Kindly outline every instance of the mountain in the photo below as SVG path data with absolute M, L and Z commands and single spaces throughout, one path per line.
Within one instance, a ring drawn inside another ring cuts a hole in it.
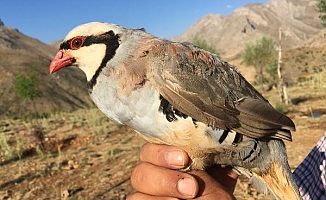
M 53 75 L 49 75 L 49 65 L 57 50 L 58 49 L 48 45 L 36 39 L 27 36 L 23 34 L 17 29 L 5 26 L 1 20 L 0 23 L 0 81 L 0 94 L 1 98 L 0 105 L 0 118 L 6 116 L 15 116 L 22 115 L 29 112 L 34 112 L 33 103 L 25 100 L 22 100 L 16 95 L 14 86 L 16 74 L 22 73 L 26 75 L 33 70 L 36 73 L 38 81 L 38 85 L 37 89 L 41 92 L 42 97 L 35 101 L 35 106 L 39 114 L 57 110 L 69 110 L 83 107 L 87 107 L 92 105 L 91 101 L 87 94 L 86 83 L 84 74 L 77 69 L 69 69 L 71 72 L 58 73 Z
M 62 41 L 63 40 L 54 40 L 56 41 L 52 41 L 49 45 L 54 48 L 57 49 L 59 49 L 60 45 Z
M 275 0 L 262 4 L 249 4 L 236 10 L 231 14 L 227 16 L 223 16 L 219 14 L 210 14 L 200 19 L 179 36 L 173 38 L 178 41 L 192 41 L 196 38 L 204 39 L 221 54 L 222 58 L 226 60 L 233 60 L 239 58 L 241 52 L 247 42 L 254 41 L 264 35 L 271 35 L 277 42 L 278 38 L 279 28 L 282 28 L 283 36 L 283 49 L 291 49 L 297 47 L 320 32 L 322 27 L 316 9 L 316 5 L 317 1 L 311 0 Z

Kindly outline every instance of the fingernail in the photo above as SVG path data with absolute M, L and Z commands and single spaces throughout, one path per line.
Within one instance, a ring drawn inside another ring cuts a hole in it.
M 230 169 L 227 173 L 227 175 L 231 178 L 236 180 L 238 177 L 239 176 L 241 175 L 239 172 L 233 169 L 231 171 Z
M 191 197 L 194 197 L 196 193 L 196 185 L 195 181 L 191 178 L 183 178 L 179 180 L 178 183 L 177 187 L 179 192 L 184 195 Z
M 177 168 L 181 168 L 185 166 L 184 155 L 182 151 L 178 150 L 174 150 L 172 151 L 168 151 L 166 155 L 166 159 L 168 163 L 171 167 Z

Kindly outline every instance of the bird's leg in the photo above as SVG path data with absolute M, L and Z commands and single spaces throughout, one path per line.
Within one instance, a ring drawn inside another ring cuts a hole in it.
M 234 145 L 232 149 L 225 149 L 224 152 L 215 155 L 214 159 L 216 164 L 228 165 L 239 166 L 248 164 L 249 166 L 251 163 L 251 161 L 255 160 L 259 155 L 260 151 L 260 147 L 258 141 L 259 140 L 248 138 L 248 140 L 245 140 L 241 143 L 235 146 Z
M 232 147 L 226 149 L 222 152 L 217 152 L 193 156 L 190 155 L 191 159 L 186 167 L 179 171 L 187 172 L 194 169 L 197 170 L 203 170 L 208 167 L 217 164 L 223 166 L 246 166 L 251 168 L 253 164 L 257 159 L 261 150 L 260 151 L 260 146 L 258 140 L 246 137 L 245 140 L 240 143 L 232 145 Z
M 245 162 L 249 162 L 253 159 L 257 157 L 260 150 L 258 145 L 258 141 L 256 140 L 250 140 L 247 145 L 240 149 L 236 154 L 239 158 L 241 160 Z

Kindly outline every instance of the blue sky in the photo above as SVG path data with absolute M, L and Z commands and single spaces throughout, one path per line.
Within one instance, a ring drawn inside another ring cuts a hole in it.
M 148 32 L 160 37 L 169 38 L 179 35 L 200 18 L 210 13 L 228 15 L 236 9 L 249 3 L 264 3 L 268 0 L 230 0 L 226 1 L 218 0 L 131 0 L 83 0 L 79 1 L 69 0 L 57 0 L 53 1 L 49 0 L 3 0 L 0 5 L 0 19 L 8 26 L 17 28 L 23 33 L 29 36 L 36 38 L 46 43 L 56 40 L 64 38 L 68 31 L 80 24 L 93 21 L 111 22 L 132 28 L 145 28 Z

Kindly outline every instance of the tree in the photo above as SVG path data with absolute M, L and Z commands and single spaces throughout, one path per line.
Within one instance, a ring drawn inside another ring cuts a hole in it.
M 316 6 L 319 13 L 319 17 L 321 20 L 323 26 L 326 27 L 326 0 L 318 0 L 318 2 Z
M 269 62 L 267 66 L 266 67 L 266 73 L 268 77 L 269 78 L 265 78 L 266 83 L 267 81 L 268 87 L 268 88 L 272 88 L 277 86 L 277 82 L 278 76 L 277 78 L 278 63 L 277 59 L 272 59 L 270 63 Z
M 282 30 L 283 29 L 279 28 L 279 47 L 278 52 L 279 50 L 278 59 L 277 71 L 278 77 L 278 82 L 277 87 L 278 85 L 278 91 L 280 99 L 280 102 L 284 102 L 287 106 L 289 103 L 289 101 L 287 92 L 286 85 L 284 82 L 283 76 L 282 73 Z
M 200 48 L 210 52 L 213 53 L 219 57 L 220 57 L 219 53 L 216 50 L 216 49 L 209 45 L 207 43 L 205 39 L 201 39 L 197 37 L 192 41 L 192 43 L 193 45 Z
M 245 46 L 244 52 L 242 54 L 242 58 L 245 64 L 245 65 L 254 67 L 256 72 L 257 82 L 261 87 L 262 91 L 264 91 L 263 82 L 264 84 L 264 72 L 266 67 L 272 63 L 275 58 L 275 43 L 273 39 L 269 36 L 263 36 L 263 37 L 254 42 L 247 43 Z
M 37 88 L 38 84 L 37 75 L 34 68 L 32 66 L 29 71 L 27 75 L 21 74 L 23 73 L 18 73 L 15 77 L 14 87 L 16 95 L 21 99 L 24 100 L 31 101 L 33 105 L 33 108 L 36 114 L 38 113 L 36 109 L 34 100 L 41 97 L 41 93 Z

